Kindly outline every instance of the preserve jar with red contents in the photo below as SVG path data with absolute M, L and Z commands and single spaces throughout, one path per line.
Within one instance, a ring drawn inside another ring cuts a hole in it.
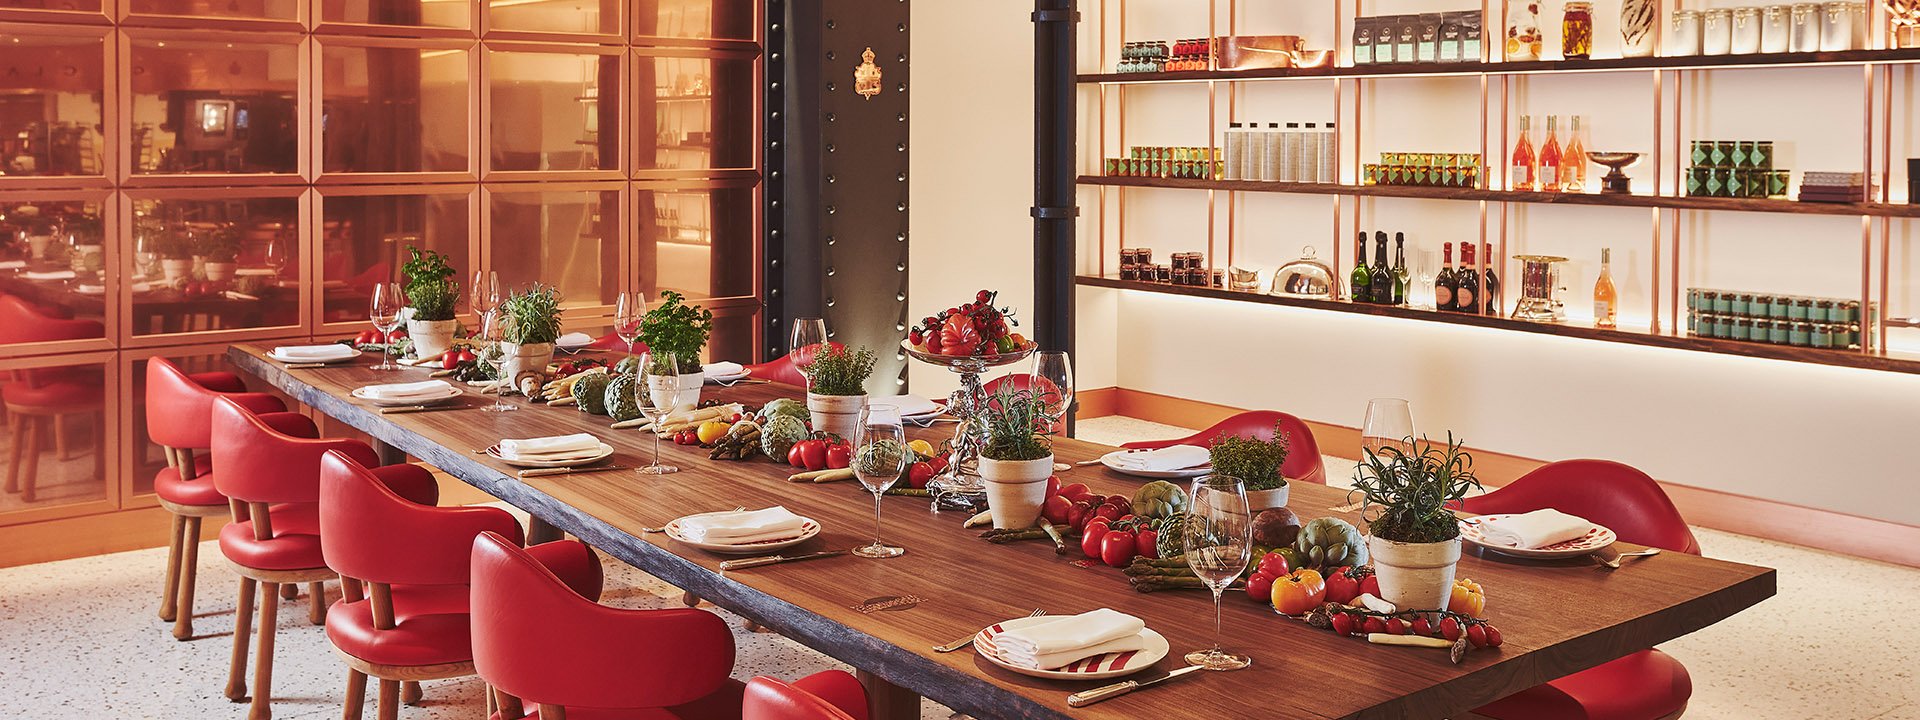
M 1567 59 L 1588 59 L 1591 54 L 1593 38 L 1592 2 L 1578 1 L 1570 1 L 1565 4 L 1562 26 L 1563 57 Z

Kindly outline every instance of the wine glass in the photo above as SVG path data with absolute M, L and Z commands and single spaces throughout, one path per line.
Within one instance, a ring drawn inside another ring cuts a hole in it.
M 1212 649 L 1189 652 L 1185 657 L 1187 663 L 1219 671 L 1237 670 L 1250 666 L 1252 661 L 1248 656 L 1227 652 L 1220 644 L 1222 629 L 1221 607 L 1223 591 L 1247 568 L 1252 552 L 1251 517 L 1244 484 L 1240 479 L 1224 475 L 1213 474 L 1196 478 L 1192 483 L 1188 514 L 1182 538 L 1182 545 L 1189 567 L 1212 592 L 1216 611 L 1215 640 Z
M 884 494 L 908 467 L 910 454 L 907 450 L 901 416 L 897 405 L 876 404 L 863 407 L 856 433 L 853 458 L 851 465 L 858 480 L 874 495 L 876 528 L 873 544 L 852 549 L 852 553 L 862 557 L 877 559 L 892 558 L 904 554 L 905 548 L 883 544 L 881 537 L 881 501 Z
M 266 267 L 272 270 L 276 280 L 284 274 L 290 262 L 290 249 L 286 241 L 276 234 L 273 239 L 269 240 L 264 249 L 263 261 Z
M 495 403 L 482 409 L 489 412 L 508 412 L 516 410 L 516 406 L 506 403 L 504 399 L 506 389 L 511 383 L 505 376 L 511 361 L 510 355 L 517 353 L 517 347 L 509 341 L 511 319 L 502 312 L 487 312 L 481 317 L 480 330 L 476 338 L 481 348 L 480 360 L 494 368 L 496 398 Z
M 636 386 L 636 401 L 641 414 L 656 427 L 651 433 L 654 437 L 653 459 L 649 465 L 636 469 L 640 474 L 661 475 L 678 472 L 678 467 L 661 464 L 659 456 L 660 442 L 658 427 L 662 420 L 674 411 L 682 386 L 679 357 L 673 352 L 655 351 L 651 350 L 640 359 L 639 381 Z
M 1039 351 L 1034 354 L 1034 364 L 1029 383 L 1036 397 L 1044 404 L 1048 422 L 1056 427 L 1064 423 L 1073 403 L 1075 391 L 1071 362 L 1067 352 L 1061 351 Z
M 401 312 L 406 300 L 399 283 L 383 282 L 375 285 L 370 302 L 369 313 L 370 322 L 382 333 L 382 341 L 385 346 L 383 362 L 372 368 L 376 370 L 397 370 L 401 367 L 394 363 L 392 349 L 392 334 L 401 324 Z
M 827 334 L 824 319 L 816 317 L 803 317 L 793 320 L 790 333 L 789 354 L 795 367 L 804 375 L 808 374 L 814 358 L 823 343 L 827 342 Z
M 623 292 L 618 295 L 614 328 L 615 333 L 627 344 L 629 356 L 633 354 L 635 345 L 641 334 L 642 323 L 647 310 L 647 304 L 644 293 L 634 292 Z
M 1413 450 L 1414 430 L 1408 400 L 1393 398 L 1378 398 L 1369 400 L 1362 429 L 1362 443 L 1363 453 L 1378 454 L 1383 448 L 1392 447 L 1404 454 Z
M 1436 261 L 1434 251 L 1430 249 L 1419 249 L 1414 252 L 1414 272 L 1416 279 L 1415 286 L 1408 291 L 1409 306 L 1432 310 L 1435 306 Z
M 493 271 L 475 271 L 469 287 L 469 305 L 476 318 L 476 323 L 482 322 L 487 315 L 497 308 L 501 300 L 501 291 L 497 274 Z

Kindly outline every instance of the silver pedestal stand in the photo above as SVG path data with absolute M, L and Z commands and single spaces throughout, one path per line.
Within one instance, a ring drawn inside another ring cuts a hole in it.
M 934 509 L 938 510 L 944 501 L 951 498 L 956 506 L 966 504 L 985 493 L 985 486 L 978 473 L 979 452 L 986 440 L 986 427 L 980 415 L 988 403 L 979 375 L 989 368 L 1011 364 L 1029 357 L 1035 349 L 1034 343 L 1013 352 L 990 355 L 968 356 L 933 355 L 920 351 L 903 341 L 903 348 L 913 359 L 946 368 L 960 375 L 961 385 L 949 398 L 946 411 L 959 420 L 951 445 L 951 454 L 948 467 L 929 482 L 928 489 L 932 491 Z

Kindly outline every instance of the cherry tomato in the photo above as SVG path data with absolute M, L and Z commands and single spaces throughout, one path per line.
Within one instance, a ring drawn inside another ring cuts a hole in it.
M 803 445 L 806 441 L 792 445 L 787 456 L 787 461 L 791 467 L 798 468 L 804 468 L 805 464 L 804 459 L 804 450 Z
M 1425 636 L 1430 636 L 1434 634 L 1434 629 L 1425 616 L 1417 616 L 1411 624 L 1411 629 L 1414 634 Z
M 1069 519 L 1068 523 L 1075 531 L 1079 531 L 1083 529 L 1087 521 L 1091 517 L 1090 506 L 1083 502 L 1071 502 L 1069 510 Z
M 1291 569 L 1285 557 L 1277 553 L 1268 553 L 1260 559 L 1256 572 L 1278 577 L 1287 575 L 1291 573 Z M 1331 578 L 1328 578 L 1328 585 L 1329 595 L 1326 599 L 1332 602 L 1331 591 Z
M 1157 531 L 1150 528 L 1144 528 L 1136 532 L 1137 549 L 1138 555 L 1151 559 L 1159 559 L 1157 543 L 1158 537 Z
M 945 470 L 949 464 L 949 458 L 945 455 L 936 455 L 927 461 L 931 464 L 936 474 Z
M 1095 523 L 1090 521 L 1083 530 L 1081 548 L 1084 555 L 1093 558 L 1100 558 L 1103 537 L 1108 533 L 1108 527 L 1103 523 Z
M 1353 635 L 1357 628 L 1354 617 L 1347 613 L 1337 613 L 1332 616 L 1331 621 L 1333 630 L 1339 635 L 1346 636 Z
M 1101 559 L 1107 566 L 1119 568 L 1130 564 L 1137 553 L 1137 538 L 1130 532 L 1123 530 L 1111 530 L 1103 534 L 1101 541 Z
M 812 471 L 822 470 L 828 468 L 828 444 L 826 440 L 808 440 L 801 443 L 802 449 L 802 459 L 807 470 Z
M 1466 634 L 1469 640 L 1474 647 L 1483 647 L 1487 645 L 1488 640 L 1488 636 L 1484 625 L 1476 623 L 1468 626 L 1466 630 Z
M 826 467 L 830 469 L 843 469 L 851 466 L 852 450 L 850 445 L 845 443 L 837 443 L 827 447 L 825 458 Z
M 1385 622 L 1386 630 L 1389 634 L 1396 635 L 1404 635 L 1407 631 L 1407 625 L 1399 618 L 1388 618 Z
M 440 365 L 442 369 L 454 369 L 459 365 L 460 359 L 460 354 L 456 352 L 450 351 L 443 354 Z
M 1046 480 L 1045 497 L 1053 497 L 1060 494 L 1061 483 L 1057 475 L 1050 475 Z
M 1065 498 L 1057 495 L 1048 496 L 1041 508 L 1041 514 L 1049 523 L 1057 525 L 1062 524 L 1067 524 L 1070 519 L 1072 503 Z
M 1056 490 L 1056 494 L 1062 495 L 1071 500 L 1079 501 L 1086 499 L 1091 493 L 1087 485 L 1075 482 L 1063 485 Z
M 1441 619 L 1440 626 L 1440 630 L 1443 637 L 1450 641 L 1456 641 L 1462 636 L 1462 631 L 1458 622 L 1455 618 L 1449 617 Z
M 1272 587 L 1276 576 L 1261 572 L 1257 572 L 1247 580 L 1246 591 L 1250 599 L 1264 605 L 1271 605 Z
M 359 333 L 353 341 L 357 344 L 370 344 L 377 341 L 378 335 L 375 331 L 367 330 Z
M 924 489 L 935 474 L 929 462 L 921 461 L 910 466 L 908 480 L 911 487 L 918 489 Z
M 1500 632 L 1494 627 L 1490 625 L 1485 625 L 1486 643 L 1487 647 L 1500 647 L 1503 643 L 1503 638 Z
M 1364 631 L 1368 633 L 1383 633 L 1387 632 L 1387 626 L 1384 620 L 1378 617 L 1367 617 L 1364 623 Z
M 1377 577 L 1373 575 L 1369 575 L 1359 581 L 1359 589 L 1361 594 L 1370 594 L 1376 597 L 1382 597 L 1382 592 Z
M 1109 504 L 1101 504 L 1095 511 L 1095 515 L 1110 520 L 1114 520 L 1119 518 L 1121 514 L 1120 509 L 1116 506 Z

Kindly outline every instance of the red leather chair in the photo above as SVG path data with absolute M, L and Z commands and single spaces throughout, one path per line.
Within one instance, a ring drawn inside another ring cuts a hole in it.
M 1010 388 L 1014 390 L 1029 390 L 1033 388 L 1031 373 L 1021 373 L 1017 372 L 994 378 L 983 385 L 982 390 L 991 405 L 994 396 L 1004 387 Z M 1065 432 L 1064 421 L 1054 423 L 1052 430 L 1055 434 Z M 1052 393 L 1054 389 L 1052 382 L 1043 379 L 1042 392 Z
M 1549 463 L 1497 490 L 1464 500 L 1464 510 L 1474 514 L 1519 513 L 1550 507 L 1600 523 L 1614 530 L 1621 540 L 1677 552 L 1699 554 L 1700 546 L 1674 505 L 1651 477 L 1632 467 L 1612 461 L 1581 459 Z M 1503 720 L 1648 720 L 1677 717 L 1684 711 L 1691 694 L 1691 678 L 1681 662 L 1656 649 L 1646 649 L 1590 669 L 1568 675 L 1515 694 L 1475 710 L 1478 715 Z
M 589 349 L 624 352 L 628 352 L 629 348 L 625 340 L 621 338 L 615 333 L 611 332 L 595 339 L 589 344 L 579 349 Z M 631 352 L 636 355 L 647 352 L 647 346 L 646 342 L 636 341 L 632 346 Z
M 103 386 L 99 375 L 82 369 L 57 367 L 7 371 L 5 384 L 0 384 L 0 400 L 12 421 L 9 425 L 9 454 L 4 492 L 20 494 L 22 502 L 34 503 L 38 493 L 39 457 L 44 436 L 51 434 L 57 460 L 69 460 L 65 418 L 74 415 L 86 415 L 94 421 L 95 473 L 102 473 L 104 418 Z M 0 346 L 105 337 L 104 326 L 98 321 L 61 319 L 18 297 L 0 293 Z
M 328 565 L 342 575 L 343 597 L 328 613 L 327 635 L 349 667 L 345 718 L 361 718 L 368 675 L 379 679 L 378 717 L 395 718 L 403 688 L 409 704 L 419 700 L 419 681 L 473 675 L 468 609 L 470 556 L 474 537 L 485 531 L 518 540 L 522 532 L 516 520 L 504 510 L 487 507 L 437 507 L 437 485 L 428 470 L 409 464 L 369 469 L 342 453 L 330 452 L 321 459 L 320 523 L 322 551 Z M 552 542 L 527 551 L 579 590 L 597 596 L 602 583 L 601 567 L 589 548 L 577 542 Z
M 500 534 L 483 533 L 472 542 L 471 561 L 474 662 L 479 674 L 493 689 L 494 720 L 736 720 L 742 717 L 745 685 L 729 677 L 735 656 L 731 633 L 720 616 L 696 609 L 631 610 L 606 607 L 562 581 L 541 559 Z M 850 702 L 841 711 L 854 718 L 865 719 L 865 690 L 854 696 L 844 682 L 824 672 L 799 682 L 800 687 L 812 687 L 835 703 Z M 524 713 L 523 703 L 538 707 L 533 714 Z
M 373 449 L 354 439 L 320 439 L 314 422 L 301 414 L 287 412 L 256 414 L 230 398 L 215 399 L 212 420 L 212 450 L 221 467 L 214 477 L 217 490 L 228 497 L 233 519 L 218 535 L 222 554 L 241 579 L 226 697 L 238 703 L 247 700 L 245 666 L 256 582 L 260 587 L 259 634 L 250 719 L 263 720 L 270 717 L 272 661 L 281 584 L 307 584 L 311 595 L 309 619 L 315 626 L 325 621 L 323 581 L 337 576 L 323 561 L 318 513 L 320 458 L 333 450 L 370 467 L 378 463 Z
M 213 401 L 227 396 L 254 413 L 283 412 L 286 408 L 280 399 L 264 393 L 249 393 L 240 377 L 226 372 L 188 374 L 164 357 L 153 357 L 147 361 L 145 390 L 148 439 L 160 447 L 168 465 L 156 474 L 153 485 L 160 505 L 173 515 L 166 577 L 159 617 L 174 622 L 173 635 L 182 641 L 192 637 L 192 619 L 202 519 L 231 513 L 227 498 L 215 487 L 213 455 L 195 455 L 196 450 L 210 450 Z
M 1266 440 L 1273 439 L 1276 427 L 1289 436 L 1290 448 L 1287 459 L 1281 469 L 1282 476 L 1292 480 L 1325 485 L 1326 481 L 1323 459 L 1310 428 L 1298 418 L 1286 413 L 1268 410 L 1258 410 L 1239 413 L 1189 437 L 1167 440 L 1130 442 L 1122 446 L 1129 449 L 1156 449 L 1178 444 L 1209 446 L 1213 439 L 1221 435 L 1230 434 Z
M 790 353 L 764 363 L 745 365 L 746 369 L 750 371 L 751 377 L 804 388 L 808 385 L 806 377 L 794 363 L 794 353 Z M 836 348 L 844 348 L 843 344 L 829 340 L 826 345 Z M 802 348 L 802 354 L 810 349 Z
M 746 686 L 742 715 L 745 720 L 867 720 L 866 690 L 852 675 L 835 670 L 817 673 L 791 684 L 777 679 L 763 676 L 753 678 Z

